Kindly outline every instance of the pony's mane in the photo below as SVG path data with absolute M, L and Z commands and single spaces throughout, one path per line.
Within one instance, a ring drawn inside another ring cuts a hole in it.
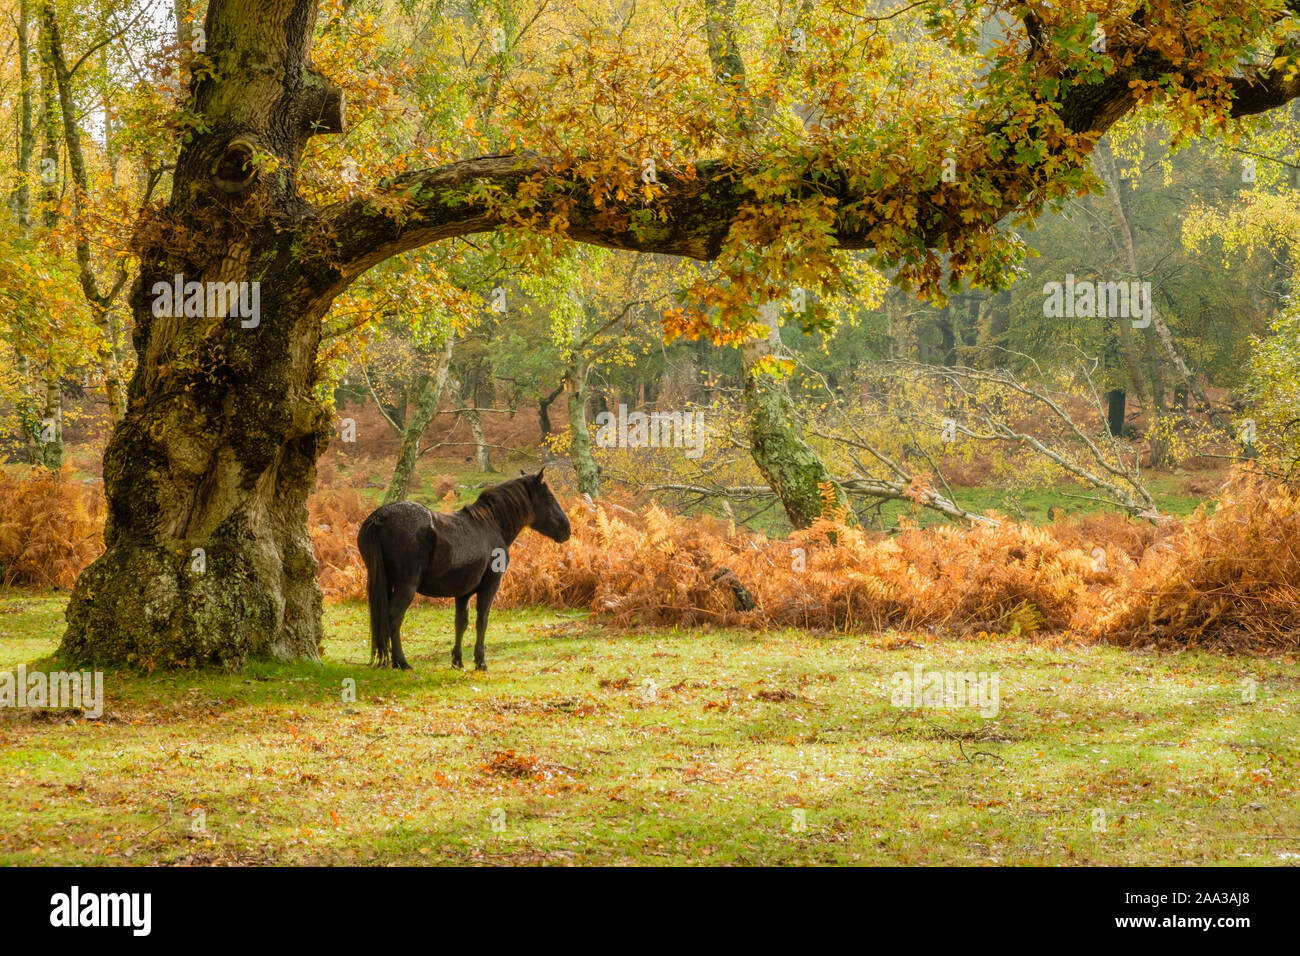
M 518 533 L 534 516 L 531 497 L 525 483 L 532 479 L 529 475 L 485 487 L 476 500 L 461 510 L 467 516 L 480 521 L 489 521 L 495 524 L 506 534 Z

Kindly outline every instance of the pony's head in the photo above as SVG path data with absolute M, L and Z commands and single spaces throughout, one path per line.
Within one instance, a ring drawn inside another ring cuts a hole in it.
M 543 469 L 532 475 L 525 474 L 527 488 L 534 516 L 531 526 L 534 530 L 558 542 L 567 541 L 571 534 L 571 525 L 564 510 L 544 481 Z

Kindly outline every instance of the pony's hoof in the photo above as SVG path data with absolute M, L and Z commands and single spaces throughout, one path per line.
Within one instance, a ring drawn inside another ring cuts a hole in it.
M 475 668 L 476 671 L 485 672 L 487 671 L 487 667 L 485 663 L 476 663 Z
M 393 668 L 405 671 L 412 669 L 410 665 L 403 660 L 393 662 Z
M 463 670 L 464 666 L 462 662 L 458 661 L 453 661 L 451 666 L 455 669 L 459 670 Z

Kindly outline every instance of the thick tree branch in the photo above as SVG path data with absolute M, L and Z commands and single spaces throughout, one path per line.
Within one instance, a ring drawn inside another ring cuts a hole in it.
M 331 206 L 303 225 L 325 239 L 322 265 L 339 289 L 380 260 L 432 241 L 492 230 L 510 223 L 544 225 L 551 217 L 571 239 L 609 248 L 712 260 L 719 256 L 737 213 L 758 199 L 744 181 L 753 168 L 719 159 L 704 160 L 676 171 L 660 170 L 661 189 L 650 204 L 639 198 L 615 201 L 604 186 L 591 184 L 557 163 L 531 153 L 481 157 L 402 175 L 381 184 L 374 194 Z M 789 201 L 818 196 L 829 199 L 835 211 L 834 238 L 840 249 L 877 248 L 881 229 L 900 205 L 917 207 L 913 233 L 919 249 L 949 248 L 960 238 L 1016 212 L 1037 213 L 1045 201 L 1049 177 L 1058 175 L 1062 145 L 1054 145 L 1040 162 L 1028 165 L 1011 155 L 981 168 L 961 172 L 982 179 L 978 208 L 954 209 L 955 192 L 945 182 L 923 188 L 911 179 L 877 190 L 843 175 L 827 174 L 805 184 Z M 1140 85 L 1172 75 L 1186 76 L 1187 87 L 1204 89 L 1218 82 L 1231 97 L 1229 115 L 1239 118 L 1275 108 L 1300 95 L 1300 78 L 1286 79 L 1284 68 L 1271 71 L 1248 67 L 1248 75 L 1220 79 L 1198 76 L 1191 62 L 1176 62 L 1147 48 L 1122 48 L 1117 39 L 1109 52 L 1114 62 L 1127 64 L 1098 82 L 1085 83 L 1067 73 L 1061 77 L 1061 101 L 1043 103 L 1086 148 L 1138 104 Z M 709 5 L 710 49 L 717 66 L 739 62 L 735 44 L 727 42 L 726 2 Z M 1023 114 L 998 120 L 974 117 L 971 135 L 986 139 L 1009 123 L 1013 140 L 1022 135 Z M 1039 24 L 1029 22 L 1031 63 L 1050 74 L 1043 47 L 1031 41 Z

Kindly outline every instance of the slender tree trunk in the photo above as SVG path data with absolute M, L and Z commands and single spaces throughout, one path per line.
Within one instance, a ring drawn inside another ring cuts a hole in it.
M 546 396 L 539 396 L 539 407 L 538 411 L 540 438 L 544 455 L 549 458 L 550 451 L 547 440 L 553 433 L 553 427 L 549 413 L 550 406 L 564 391 L 563 384 Z
M 940 350 L 940 357 L 942 364 L 946 367 L 954 367 L 958 364 L 957 359 L 956 309 L 951 301 L 939 312 L 939 328 L 941 341 Z
M 849 514 L 847 497 L 814 449 L 803 440 L 794 423 L 794 408 L 785 381 L 771 369 L 769 360 L 782 353 L 778 319 L 773 310 L 765 314 L 769 334 L 742 345 L 741 352 L 745 378 L 744 399 L 748 414 L 752 456 L 758 468 L 780 501 L 794 528 L 806 528 L 821 516 L 829 503 Z
M 57 375 L 51 370 L 44 382 L 44 402 L 42 412 L 42 464 L 53 471 L 61 468 L 63 461 L 63 411 L 62 394 Z
M 126 352 L 120 319 L 116 304 L 118 288 L 95 319 L 105 342 L 100 361 L 111 422 L 120 421 L 125 414 L 126 388 L 123 370 L 126 362 Z M 110 181 L 115 189 L 119 183 L 119 158 L 115 144 L 115 117 L 112 105 L 106 101 L 104 111 L 104 130 L 107 156 L 110 172 Z M 102 80 L 105 91 L 109 88 L 108 47 L 101 49 L 100 59 Z M 119 263 L 120 274 L 125 282 L 125 263 Z M 148 173 L 142 171 L 142 178 L 147 179 Z
M 891 287 L 885 293 L 883 302 L 886 320 L 886 342 L 887 350 L 886 357 L 890 359 L 896 359 L 904 354 L 904 347 L 902 339 L 902 325 L 898 297 L 895 289 Z
M 486 473 L 495 473 L 496 469 L 492 465 L 489 446 L 486 440 L 482 426 L 481 419 L 475 400 L 475 394 L 471 391 L 468 395 L 459 380 L 452 378 L 450 382 L 452 390 L 469 424 L 476 443 L 475 461 L 479 471 Z
M 59 215 L 59 111 L 53 55 L 52 39 L 47 26 L 40 31 L 41 101 L 41 121 L 42 152 L 41 161 L 42 203 L 42 225 L 49 231 L 57 226 Z M 56 469 L 62 465 L 62 400 L 57 384 L 60 370 L 51 349 L 46 354 L 36 373 L 36 404 L 40 409 L 38 419 L 34 424 L 36 439 L 34 461 L 42 466 Z
M 17 50 L 19 65 L 19 106 L 18 115 L 19 129 L 17 167 L 17 185 L 11 198 L 11 207 L 20 232 L 25 237 L 30 227 L 31 197 L 31 162 L 35 147 L 35 132 L 33 122 L 32 87 L 29 46 L 31 23 L 29 7 L 31 0 L 20 0 L 17 33 Z
M 1125 265 L 1132 279 L 1138 279 L 1136 251 L 1128 213 L 1123 193 L 1123 182 L 1109 146 L 1097 149 L 1097 165 L 1109 192 L 1118 221 L 1121 244 L 1125 254 Z M 1129 320 L 1119 317 L 1114 319 L 1116 332 L 1128 374 L 1129 385 L 1143 405 L 1150 406 L 1150 393 L 1143 374 L 1140 359 Z
M 112 422 L 120 421 L 125 412 L 125 390 L 119 361 L 115 325 L 111 313 L 114 301 L 125 279 L 124 265 L 119 264 L 119 280 L 107 293 L 100 290 L 91 251 L 88 222 L 89 178 L 81 143 L 72 78 L 65 56 L 54 3 L 47 1 L 43 12 L 47 41 L 47 56 L 58 87 L 63 134 L 67 149 L 68 163 L 72 174 L 73 218 L 79 281 L 93 320 L 102 335 L 98 344 L 99 362 L 103 371 Z M 111 123 L 106 127 L 111 135 Z
M 1122 437 L 1126 416 L 1127 395 L 1125 389 L 1112 389 L 1106 393 L 1107 407 L 1107 419 L 1108 431 L 1112 436 Z
M 586 367 L 579 363 L 571 369 L 566 379 L 566 398 L 571 432 L 570 455 L 577 474 L 579 492 L 595 497 L 600 494 L 599 470 L 592 456 L 586 409 L 587 404 Z
M 33 383 L 30 358 L 20 352 L 18 356 L 21 390 L 17 411 L 27 460 L 31 465 L 40 465 L 41 459 L 39 405 L 37 401 L 35 388 Z
M 31 169 L 36 140 L 33 108 L 30 39 L 33 22 L 30 13 L 30 0 L 20 0 L 17 30 L 17 48 L 19 69 L 17 185 L 9 198 L 12 214 L 20 236 L 25 240 L 31 236 Z M 18 357 L 21 386 L 18 414 L 28 462 L 39 465 L 43 459 L 40 420 L 32 379 L 31 361 L 28 355 L 19 350 Z
M 1159 346 L 1153 337 L 1147 336 L 1145 340 L 1146 346 L 1146 364 L 1151 390 L 1149 441 L 1150 447 L 1150 467 L 1161 468 L 1167 464 L 1171 441 L 1168 433 L 1167 408 L 1167 399 Z
M 450 360 L 453 348 L 453 334 L 448 331 L 444 349 L 439 355 L 435 368 L 424 373 L 418 381 L 414 399 L 400 436 L 399 450 L 390 482 L 382 503 L 387 504 L 403 500 L 407 497 L 420 451 L 420 444 L 429 425 L 437 415 L 448 380 Z
M 1218 412 L 1179 351 L 1171 332 L 1155 304 L 1154 295 L 1148 304 L 1150 325 L 1170 360 L 1189 389 L 1204 405 L 1211 420 L 1231 436 L 1235 436 L 1235 429 Z M 1130 273 L 1134 279 L 1139 278 L 1135 239 L 1131 221 L 1120 193 L 1122 179 L 1113 171 L 1111 189 L 1120 224 L 1122 244 Z M 1122 337 L 1128 333 L 1125 323 L 1120 323 Z
M 46 22 L 40 34 L 40 134 L 42 138 L 42 155 L 40 159 L 40 180 L 42 184 L 42 224 L 47 230 L 59 225 L 59 99 L 56 94 L 57 87 L 53 38 Z M 60 365 L 52 348 L 47 349 L 37 369 L 32 409 L 40 408 L 31 422 L 32 436 L 32 462 L 48 468 L 59 468 L 62 463 L 62 395 L 59 389 Z M 30 208 L 26 215 L 30 223 Z
M 55 78 L 50 49 L 48 30 L 42 28 L 39 45 L 41 73 L 41 123 L 42 149 L 40 166 L 42 214 L 42 225 L 47 229 L 53 229 L 58 221 L 59 185 L 59 157 L 58 153 L 59 133 L 59 121 Z

